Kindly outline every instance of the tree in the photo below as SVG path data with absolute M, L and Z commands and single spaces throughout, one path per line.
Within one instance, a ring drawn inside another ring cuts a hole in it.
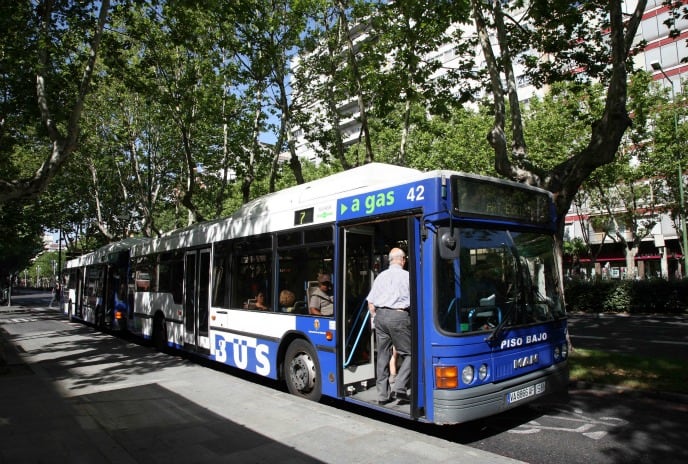
M 564 217 L 583 182 L 598 168 L 615 161 L 617 151 L 624 133 L 631 123 L 627 108 L 627 80 L 635 35 L 647 3 L 643 0 L 638 1 L 632 14 L 625 15 L 620 1 L 594 1 L 573 3 L 566 1 L 535 0 L 527 2 L 528 10 L 523 8 L 525 2 L 516 2 L 513 6 L 514 10 L 505 11 L 503 2 L 496 0 L 489 1 L 470 0 L 475 24 L 488 73 L 493 100 L 494 124 L 487 137 L 494 150 L 496 171 L 507 178 L 545 188 L 553 193 L 558 214 L 558 239 L 563 240 Z M 591 124 L 586 146 L 567 153 L 566 159 L 549 168 L 543 168 L 530 159 L 517 92 L 514 66 L 517 61 L 526 66 L 528 74 L 536 85 L 548 84 L 563 80 L 599 80 L 607 87 L 602 114 Z M 510 124 L 512 141 L 507 140 L 506 123 Z M 490 40 L 490 31 L 495 31 L 496 44 Z M 518 20 L 509 14 L 523 12 Z M 507 107 L 510 113 L 507 119 Z
M 335 6 L 329 1 L 319 1 L 315 0 L 309 10 L 309 18 L 301 52 L 296 63 L 292 68 L 293 78 L 293 99 L 297 101 L 295 119 L 301 129 L 311 143 L 310 148 L 314 150 L 323 161 L 328 162 L 331 155 L 345 170 L 352 166 L 346 157 L 345 141 L 350 135 L 346 133 L 345 123 L 355 114 L 354 106 L 359 110 L 361 126 L 359 139 L 365 142 L 365 159 L 367 163 L 373 159 L 367 114 L 369 102 L 363 91 L 364 86 L 360 75 L 359 62 L 363 54 L 357 53 L 353 45 L 353 33 L 349 27 L 351 11 L 347 1 L 338 1 Z M 341 102 L 348 100 L 350 94 L 355 96 L 356 104 L 341 108 Z M 366 46 L 364 42 L 359 48 Z
M 410 107 L 408 141 L 406 151 L 406 166 L 422 170 L 447 169 L 495 176 L 494 166 L 491 162 L 491 148 L 484 137 L 478 136 L 489 129 L 490 125 L 489 115 L 482 106 L 479 111 L 458 107 L 450 109 L 447 116 L 428 117 L 426 107 L 418 102 Z M 400 134 L 405 124 L 403 115 L 407 110 L 406 103 L 401 102 L 383 116 L 370 118 L 372 146 L 378 162 L 398 163 Z M 355 153 L 350 153 L 350 158 L 355 159 Z M 355 147 L 350 150 L 355 152 Z
M 42 192 L 78 146 L 79 129 L 83 109 L 91 85 L 104 27 L 107 21 L 110 5 L 109 0 L 90 2 L 63 1 L 5 2 L 0 13 L 0 22 L 4 36 L 0 50 L 2 65 L 0 72 L 3 98 L 0 102 L 0 158 L 3 166 L 0 170 L 0 204 L 12 200 L 36 197 Z M 27 84 L 32 81 L 36 84 L 32 90 Z
M 380 7 L 378 13 L 372 16 L 373 31 L 380 54 L 392 59 L 388 66 L 384 66 L 376 75 L 375 97 L 372 102 L 377 114 L 385 114 L 397 102 L 402 101 L 405 107 L 401 115 L 402 123 L 396 163 L 405 166 L 407 148 L 411 126 L 411 116 L 412 108 L 419 103 L 434 112 L 446 112 L 446 106 L 458 100 L 450 94 L 454 83 L 449 79 L 433 79 L 433 75 L 439 70 L 442 64 L 435 52 L 446 44 L 451 43 L 452 37 L 448 32 L 455 21 L 466 17 L 468 13 L 468 5 L 466 1 L 434 0 L 424 0 L 412 2 L 390 2 Z M 463 54 L 460 49 L 457 54 Z
M 0 287 L 5 288 L 5 286 L 16 273 L 27 266 L 32 258 L 42 249 L 42 240 L 40 214 L 40 208 L 34 203 L 24 205 L 17 201 L 10 203 L 0 204 L 0 245 Z
M 268 151 L 267 147 L 259 141 L 259 137 L 265 129 L 271 130 L 276 140 L 274 145 L 268 149 L 271 156 L 268 188 L 270 192 L 274 191 L 279 171 L 278 163 L 285 150 L 289 155 L 289 165 L 298 184 L 304 182 L 301 163 L 297 154 L 293 132 L 295 107 L 296 103 L 291 97 L 288 85 L 290 59 L 301 44 L 301 36 L 305 30 L 306 18 L 305 14 L 309 3 L 287 0 L 276 0 L 270 2 L 256 1 L 246 2 L 242 5 L 241 20 L 237 25 L 237 35 L 240 45 L 236 55 L 251 92 L 255 113 L 250 150 L 250 160 L 245 171 L 242 189 L 244 201 L 249 201 L 250 186 L 255 178 L 256 164 L 260 163 Z M 277 124 L 266 124 L 269 115 L 279 118 Z

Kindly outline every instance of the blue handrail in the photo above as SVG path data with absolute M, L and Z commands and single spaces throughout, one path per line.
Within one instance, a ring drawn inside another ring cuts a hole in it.
M 364 317 L 357 334 L 356 333 L 356 338 L 348 357 L 344 364 L 344 368 L 348 367 L 351 362 L 353 355 L 360 340 L 367 323 L 367 321 L 370 315 L 369 311 L 366 309 Z M 366 300 L 364 300 L 363 303 L 359 309 L 354 320 L 357 321 L 360 319 L 363 308 L 367 308 Z M 347 338 L 345 347 L 348 346 L 351 337 L 354 333 L 353 329 L 349 334 Z

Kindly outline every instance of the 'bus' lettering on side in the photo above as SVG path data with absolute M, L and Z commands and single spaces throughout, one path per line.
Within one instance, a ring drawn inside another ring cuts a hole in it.
M 229 363 L 239 368 L 250 370 L 249 363 L 249 347 L 254 354 L 255 364 L 253 368 L 254 372 L 265 376 L 269 375 L 271 369 L 269 359 L 269 347 L 264 344 L 259 344 L 255 338 L 236 335 L 232 335 L 226 340 L 222 335 L 215 335 L 215 359 L 220 362 L 224 363 L 228 363 L 228 357 L 230 349 L 232 358 Z M 231 349 L 226 345 L 232 344 Z

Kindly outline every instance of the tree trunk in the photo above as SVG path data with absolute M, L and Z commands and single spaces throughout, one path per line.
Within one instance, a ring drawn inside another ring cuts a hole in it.
M 100 5 L 99 19 L 91 43 L 90 51 L 85 50 L 88 54 L 78 92 L 66 125 L 66 134 L 62 134 L 58 124 L 52 116 L 45 81 L 49 66 L 48 61 L 49 57 L 48 50 L 44 47 L 39 47 L 39 71 L 36 77 L 36 89 L 38 104 L 41 114 L 43 123 L 46 128 L 52 147 L 49 155 L 31 178 L 15 180 L 8 180 L 0 179 L 0 204 L 11 200 L 32 198 L 40 194 L 68 159 L 77 147 L 77 140 L 80 127 L 80 120 L 86 96 L 89 92 L 103 30 L 107 19 L 111 0 L 103 0 Z M 50 19 L 52 12 L 49 8 L 45 8 L 42 17 L 39 42 L 50 43 L 49 31 L 51 27 Z

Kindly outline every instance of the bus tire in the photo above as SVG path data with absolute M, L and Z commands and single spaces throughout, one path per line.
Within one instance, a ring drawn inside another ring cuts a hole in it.
M 164 352 L 168 349 L 167 340 L 167 331 L 164 317 L 160 314 L 157 314 L 154 319 L 153 328 L 153 332 L 152 337 L 153 347 L 158 351 Z
M 321 379 L 319 362 L 314 349 L 311 344 L 301 339 L 296 339 L 289 346 L 286 352 L 284 367 L 284 376 L 288 389 L 290 393 L 313 401 L 319 401 L 322 393 Z

